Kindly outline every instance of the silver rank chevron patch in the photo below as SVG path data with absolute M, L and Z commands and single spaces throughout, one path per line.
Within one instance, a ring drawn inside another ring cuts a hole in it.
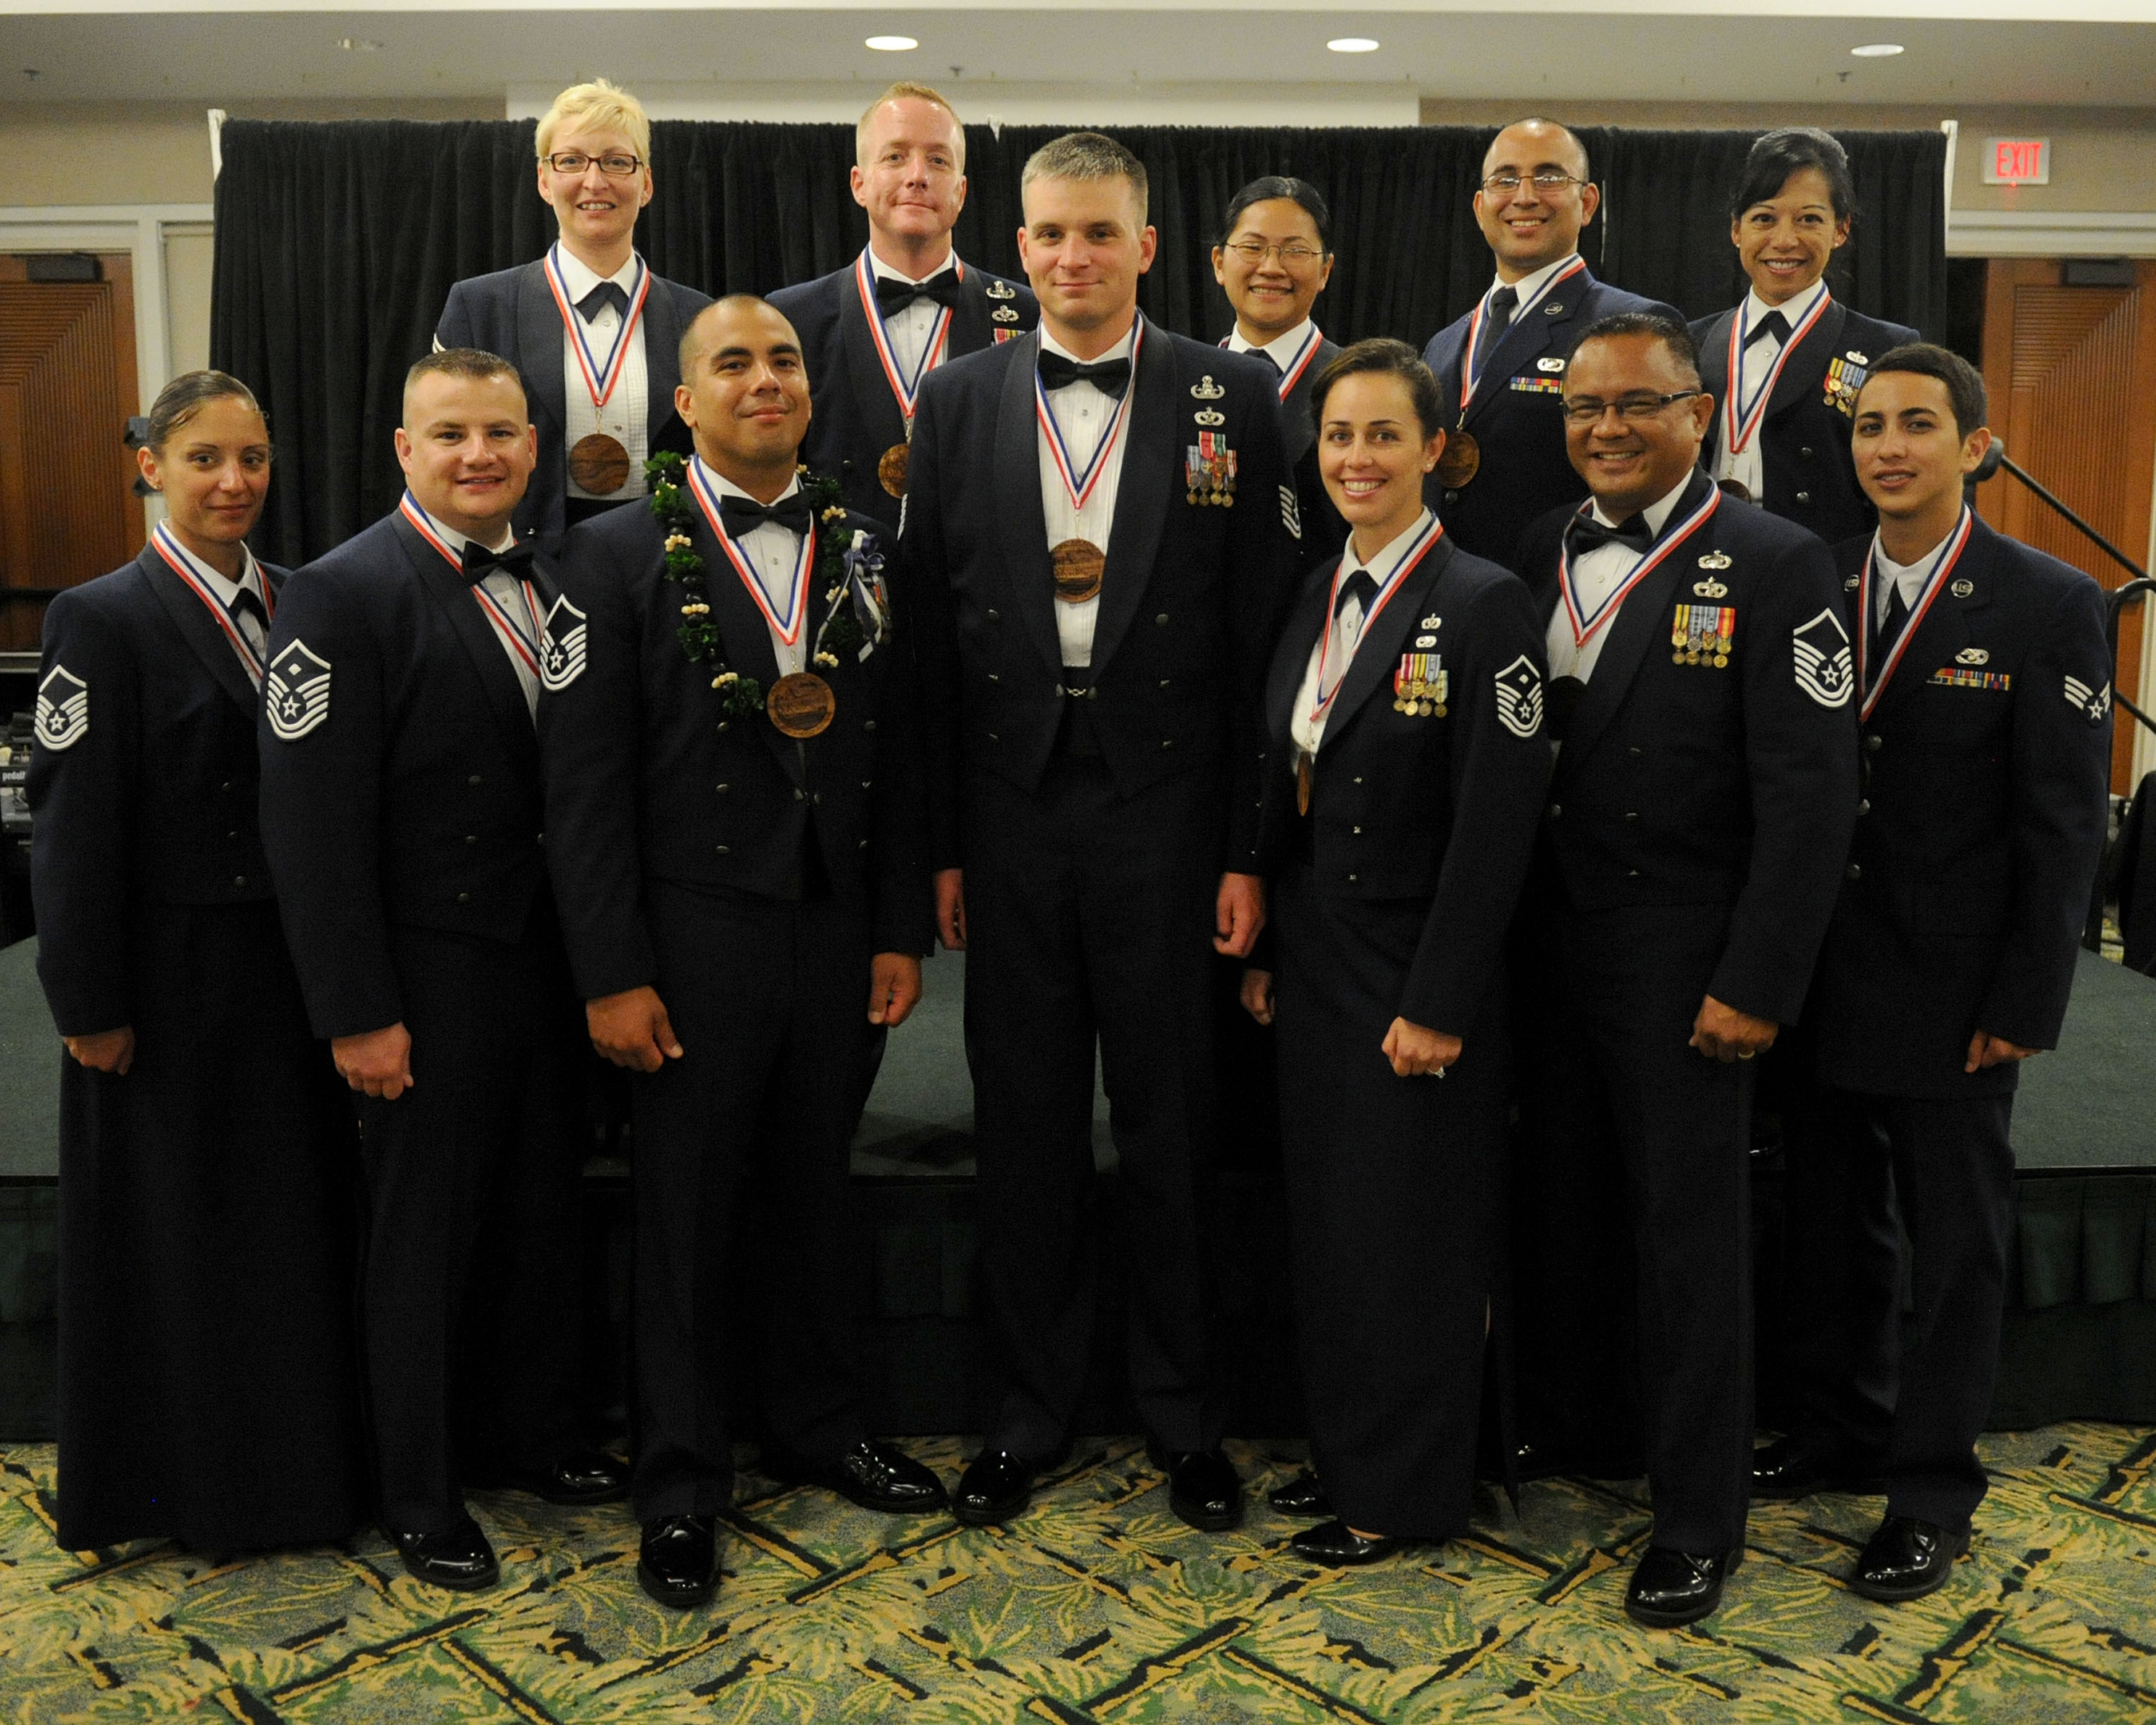
M 1836 708 L 1847 705 L 1854 689 L 1854 670 L 1848 635 L 1831 608 L 1827 608 L 1792 632 L 1796 687 L 1823 706 Z
M 2092 724 L 2100 723 L 2108 713 L 2111 699 L 2111 685 L 2107 680 L 2100 688 L 2093 688 L 2069 674 L 2064 677 L 2064 697 L 2068 704 L 2081 710 Z M 41 726 L 44 705 L 41 695 L 39 711 Z
M 1279 486 L 1283 525 L 1293 537 L 1299 542 L 1302 536 L 1299 512 L 1299 502 L 1292 486 L 1284 484 Z
M 329 715 L 331 666 L 297 638 L 279 654 L 270 667 L 265 681 L 266 711 L 273 734 L 280 741 L 294 742 L 302 738 L 326 721 Z
M 82 740 L 89 732 L 89 691 L 87 684 L 57 662 L 39 685 L 34 704 L 33 738 L 38 747 L 52 752 L 67 749 Z
M 543 689 L 550 692 L 560 692 L 575 681 L 586 668 L 587 644 L 587 616 L 564 595 L 558 597 L 547 615 L 541 645 L 541 678 Z
M 1537 670 L 1525 655 L 1521 655 L 1495 677 L 1498 718 L 1507 730 L 1521 739 L 1532 738 L 1538 732 L 1543 708 L 1543 683 Z

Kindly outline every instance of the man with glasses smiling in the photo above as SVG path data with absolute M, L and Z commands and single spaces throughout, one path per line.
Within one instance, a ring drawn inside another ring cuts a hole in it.
M 530 391 L 530 411 L 539 434 L 539 459 L 516 521 L 520 535 L 537 534 L 551 554 L 568 527 L 618 503 L 646 495 L 645 460 L 654 451 L 690 449 L 689 434 L 673 410 L 680 338 L 709 296 L 652 274 L 633 245 L 637 216 L 653 197 L 649 121 L 634 97 L 603 80 L 562 90 L 536 128 L 537 189 L 557 216 L 560 238 L 541 260 L 453 285 L 436 330 L 435 349 L 475 347 L 500 354 L 515 364 Z
M 1578 500 L 1584 488 L 1568 462 L 1558 407 L 1568 360 L 1582 332 L 1598 320 L 1626 311 L 1679 318 L 1674 309 L 1599 282 L 1578 253 L 1579 235 L 1600 205 L 1584 147 L 1569 129 L 1548 120 L 1527 117 L 1502 129 L 1487 151 L 1472 207 L 1496 263 L 1496 280 L 1474 307 L 1431 339 L 1423 356 L 1438 377 L 1447 409 L 1445 454 L 1425 485 L 1425 497 L 1459 547 L 1511 568 L 1522 531 L 1548 509 Z
M 1643 1429 L 1655 1528 L 1628 1589 L 1625 1609 L 1639 1621 L 1670 1627 L 1712 1613 L 1743 1550 L 1752 1445 L 1748 1159 L 1753 1060 L 1797 1014 L 1841 878 L 1857 796 L 1851 659 L 1831 554 L 1815 536 L 1779 518 L 1727 501 L 1697 463 L 1713 403 L 1702 391 L 1692 337 L 1674 320 L 1626 313 L 1590 326 L 1573 354 L 1561 409 L 1569 459 L 1593 496 L 1584 507 L 1553 511 L 1522 536 L 1519 566 L 1545 617 L 1550 673 L 1547 730 L 1558 752 L 1532 881 L 1519 1004 L 1524 1133 L 1516 1176 L 1528 1271 L 1518 1278 L 1523 1409 L 1534 1440 L 1574 1466 Z M 1640 1400 L 1635 1416 L 1624 1379 L 1623 1303 L 1608 1239 L 1610 1216 L 1629 1216 Z

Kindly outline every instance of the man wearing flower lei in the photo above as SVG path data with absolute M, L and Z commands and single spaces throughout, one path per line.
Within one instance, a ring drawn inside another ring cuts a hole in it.
M 755 1285 L 773 1296 L 755 1320 L 765 1468 L 889 1513 L 937 1509 L 946 1498 L 932 1472 L 867 1433 L 849 1363 L 847 1279 L 839 1276 L 853 1108 L 872 1037 L 911 1011 L 932 929 L 932 900 L 921 842 L 911 649 L 893 630 L 881 529 L 839 506 L 836 485 L 796 466 L 811 403 L 798 335 L 763 300 L 735 295 L 700 313 L 682 339 L 677 408 L 695 438 L 696 455 L 655 459 L 649 507 L 614 511 L 572 531 L 542 645 L 542 737 L 550 864 L 593 1046 L 634 1075 L 636 1509 L 643 1530 L 639 1578 L 653 1598 L 678 1607 L 701 1603 L 716 1584 L 713 1518 L 730 1506 L 737 1381 L 722 1355 L 745 1316 L 730 1308 L 728 1255 L 746 1192 L 759 1193 Z

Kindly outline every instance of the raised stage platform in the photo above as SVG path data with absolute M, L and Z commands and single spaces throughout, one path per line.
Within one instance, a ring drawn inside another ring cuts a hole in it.
M 2013 1280 L 1993 1427 L 2015 1430 L 2067 1419 L 2156 1421 L 2156 980 L 2084 954 L 2060 1051 L 2030 1064 L 2016 1107 L 2017 1211 Z M 855 1283 L 875 1424 L 895 1434 L 978 1430 L 980 1329 L 976 1315 L 971 1111 L 961 1020 L 963 960 L 946 953 L 928 965 L 927 996 L 912 1021 L 894 1034 L 854 1153 L 853 1261 L 835 1268 Z M 0 949 L 0 1441 L 49 1438 L 52 1416 L 59 1048 L 35 979 L 33 942 Z M 1220 1271 L 1236 1433 L 1290 1436 L 1301 1430 L 1279 1183 L 1262 1154 L 1246 1149 L 1230 1158 L 1221 1183 L 1229 1219 Z M 619 1407 L 627 1217 L 626 1163 L 602 1153 L 589 1170 L 588 1272 L 599 1299 L 588 1349 L 594 1404 Z M 1130 1430 L 1119 1380 L 1118 1277 L 1104 1266 L 1102 1347 L 1085 1430 Z M 1773 1327 L 1780 1175 L 1771 1152 L 1755 1166 L 1763 1318 Z M 1105 1204 L 1118 1198 L 1107 1106 L 1096 1095 L 1095 1139 Z M 1778 1399 L 1772 1343 L 1763 1334 L 1761 1405 L 1769 1421 Z

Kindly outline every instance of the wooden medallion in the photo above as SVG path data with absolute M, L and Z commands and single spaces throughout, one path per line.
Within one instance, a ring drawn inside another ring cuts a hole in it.
M 610 495 L 627 484 L 630 470 L 628 451 L 621 442 L 603 433 L 594 433 L 580 439 L 568 452 L 567 468 L 570 479 L 585 492 L 599 496 Z
M 1061 602 L 1075 605 L 1096 598 L 1101 590 L 1105 566 L 1105 552 L 1088 540 L 1075 538 L 1060 542 L 1050 550 L 1056 598 Z
M 1312 757 L 1307 754 L 1298 754 L 1296 768 L 1296 785 L 1297 813 L 1299 816 L 1307 816 L 1312 798 Z
M 890 447 L 880 458 L 878 466 L 878 479 L 883 490 L 893 498 L 903 498 L 906 489 L 909 458 L 909 444 L 901 443 Z
M 1434 470 L 1440 485 L 1450 490 L 1466 487 L 1478 474 L 1481 459 L 1479 445 L 1473 435 L 1461 429 L 1449 434 Z
M 800 672 L 782 676 L 773 685 L 767 696 L 766 706 L 771 722 L 785 736 L 798 740 L 816 737 L 829 727 L 835 716 L 835 693 L 824 680 L 814 673 Z

